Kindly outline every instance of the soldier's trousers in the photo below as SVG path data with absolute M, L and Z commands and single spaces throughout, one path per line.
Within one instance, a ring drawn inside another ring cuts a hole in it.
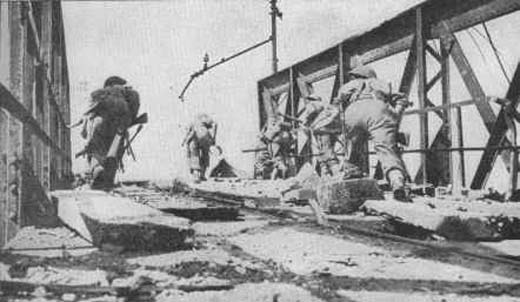
M 195 138 L 188 143 L 188 148 L 187 153 L 190 168 L 190 172 L 197 170 L 201 171 L 202 176 L 209 165 L 209 146 L 205 146 L 199 143 L 197 139 Z
M 88 160 L 90 172 L 92 176 L 92 182 L 91 187 L 95 189 L 110 188 L 113 184 L 116 172 L 124 152 L 123 148 L 123 140 L 121 140 L 115 154 L 108 154 L 109 152 L 117 132 L 117 125 L 104 117 L 96 116 L 89 121 L 87 138 L 91 147 L 88 154 Z
M 388 179 L 388 172 L 395 170 L 402 172 L 402 175 L 406 175 L 406 169 L 403 161 L 397 151 L 397 135 L 399 123 L 399 117 L 392 111 L 387 103 L 377 99 L 366 99 L 359 100 L 349 105 L 344 112 L 344 117 L 347 139 L 351 141 L 354 146 L 354 150 L 359 150 L 355 144 L 365 143 L 368 138 L 373 141 L 374 148 L 381 163 L 385 177 Z M 348 160 L 348 155 L 345 165 L 352 164 Z

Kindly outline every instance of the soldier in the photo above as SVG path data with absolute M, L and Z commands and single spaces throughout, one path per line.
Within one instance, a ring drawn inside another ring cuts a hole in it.
M 190 126 L 186 135 L 182 143 L 182 147 L 187 144 L 187 153 L 190 169 L 190 173 L 196 181 L 206 180 L 205 174 L 208 167 L 210 158 L 209 156 L 210 148 L 216 144 L 217 125 L 213 119 L 207 114 L 199 114 Z
M 360 66 L 349 72 L 350 81 L 340 88 L 337 100 L 342 107 L 344 117 L 343 122 L 345 127 L 346 139 L 351 141 L 354 147 L 360 143 L 365 143 L 367 139 L 373 139 L 374 148 L 382 165 L 384 174 L 392 187 L 394 198 L 401 201 L 409 201 L 409 188 L 405 186 L 406 170 L 404 163 L 397 152 L 396 138 L 402 113 L 409 103 L 402 94 L 392 94 L 390 84 L 378 79 L 374 70 L 366 66 Z M 344 178 L 363 177 L 361 170 L 350 161 L 346 154 L 344 165 Z
M 288 175 L 289 166 L 288 165 L 288 159 L 292 150 L 293 137 L 291 133 L 291 125 L 278 119 L 273 119 L 268 122 L 259 136 L 260 144 L 258 149 L 266 149 L 257 153 L 255 168 L 256 172 L 262 175 L 255 175 L 255 177 L 260 176 L 265 179 L 269 172 L 272 180 L 279 178 L 285 179 Z
M 140 104 L 138 93 L 130 87 L 126 86 L 127 81 L 117 76 L 111 76 L 104 82 L 104 87 L 93 92 L 91 95 L 90 105 L 82 121 L 83 123 L 82 137 L 87 139 L 87 143 L 83 151 L 77 154 L 77 157 L 86 153 L 89 166 L 89 173 L 91 177 L 91 187 L 94 189 L 107 189 L 112 187 L 117 169 L 123 165 L 121 161 L 125 150 L 125 143 L 128 144 L 128 134 L 127 130 L 136 120 Z
M 335 104 L 324 104 L 319 97 L 319 102 L 311 102 L 314 112 L 309 116 L 313 116 L 308 125 L 317 141 L 317 147 L 313 152 L 314 156 L 317 156 L 317 161 L 321 177 L 322 176 L 334 176 L 339 174 L 340 166 L 336 155 L 334 151 L 334 144 L 340 140 L 338 136 L 341 132 L 341 127 L 339 121 L 339 107 Z

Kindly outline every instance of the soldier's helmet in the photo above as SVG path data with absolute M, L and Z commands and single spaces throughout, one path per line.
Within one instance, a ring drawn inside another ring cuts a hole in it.
M 196 118 L 197 120 L 205 125 L 209 125 L 213 124 L 213 120 L 212 119 L 209 115 L 205 113 L 200 113 L 202 114 L 198 114 Z
M 378 76 L 377 75 L 373 68 L 363 65 L 361 65 L 353 69 L 349 72 L 349 75 L 351 75 L 364 78 L 375 78 Z
M 116 85 L 124 85 L 128 82 L 126 80 L 118 76 L 111 76 L 107 78 L 104 83 L 104 88 L 110 87 Z

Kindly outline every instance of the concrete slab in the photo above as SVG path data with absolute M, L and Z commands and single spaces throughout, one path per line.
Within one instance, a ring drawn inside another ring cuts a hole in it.
M 520 234 L 520 203 L 502 203 L 491 201 L 474 200 L 470 201 L 460 201 L 426 197 L 417 197 L 410 203 L 404 203 L 392 200 L 381 201 L 370 200 L 364 203 L 363 207 L 365 211 L 371 214 L 383 216 L 398 222 L 424 228 L 452 240 L 494 240 L 510 238 L 518 238 Z
M 58 202 L 58 215 L 62 221 L 96 246 L 103 248 L 114 247 L 125 250 L 174 250 L 185 246 L 186 240 L 192 236 L 194 232 L 190 227 L 190 220 L 164 213 L 156 209 L 134 202 L 127 198 L 119 197 L 98 191 L 56 191 L 51 194 Z
M 22 228 L 3 248 L 10 251 L 10 253 L 24 255 L 42 257 L 61 257 L 64 253 L 73 256 L 85 255 L 97 250 L 92 244 L 69 229 L 64 227 L 43 229 L 30 226 Z
M 311 295 L 311 293 L 304 289 L 291 284 L 279 283 L 272 283 L 266 282 L 258 284 L 258 283 L 253 284 L 249 283 L 238 285 L 233 289 L 228 291 L 212 291 L 187 293 L 176 290 L 164 291 L 154 299 L 158 302 L 175 301 L 184 302 L 221 302 L 238 301 L 261 302 L 271 302 L 275 301 L 282 302 L 318 302 L 323 300 Z
M 390 301 L 409 302 L 488 302 L 507 302 L 520 301 L 520 298 L 505 295 L 480 297 L 452 294 L 422 293 L 396 292 L 383 292 L 379 291 L 375 292 L 365 291 L 356 291 L 338 290 L 338 295 L 344 298 L 350 299 L 357 302 L 386 302 Z
M 375 278 L 401 280 L 434 280 L 456 282 L 488 282 L 515 283 L 519 280 L 502 277 L 491 273 L 483 272 L 445 263 L 408 256 L 394 256 L 384 249 L 363 244 L 339 239 L 332 236 L 306 233 L 286 228 L 279 230 L 240 235 L 230 238 L 230 242 L 242 248 L 245 252 L 261 259 L 274 261 L 294 273 L 301 275 L 307 275 L 315 273 L 324 273 L 336 276 L 347 276 L 351 278 Z

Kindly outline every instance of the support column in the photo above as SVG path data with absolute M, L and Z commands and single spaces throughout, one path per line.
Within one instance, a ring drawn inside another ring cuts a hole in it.
M 21 211 L 22 189 L 24 182 L 22 175 L 23 157 L 23 136 L 24 128 L 22 122 L 10 116 L 9 120 L 8 131 L 9 138 L 8 143 L 9 148 L 7 161 L 8 169 L 8 212 L 6 241 L 11 238 L 16 234 L 21 222 Z M 10 50 L 10 80 L 9 82 L 10 90 L 17 101 L 22 102 L 23 98 L 23 82 L 24 70 L 23 65 L 25 53 L 25 42 L 26 38 L 25 33 L 24 22 L 22 14 L 22 6 L 25 4 L 21 2 L 10 2 L 10 29 L 11 37 L 10 41 L 11 45 Z
M 9 145 L 6 143 L 0 143 L 0 248 L 7 242 L 7 234 L 9 215 L 9 190 L 8 179 L 9 169 L 8 165 L 9 151 Z M 9 22 L 10 18 L 9 6 L 9 2 L 0 2 L 0 85 L 9 86 L 10 74 L 10 68 L 9 64 L 10 60 L 10 26 Z M 8 112 L 0 108 L 0 142 L 9 142 L 9 116 Z
M 418 8 L 416 11 L 416 50 L 417 62 L 418 96 L 419 108 L 423 110 L 426 106 L 427 95 L 426 86 L 427 84 L 425 43 L 422 12 L 422 8 Z M 428 116 L 427 112 L 424 112 L 419 115 L 420 148 L 424 151 L 421 152 L 422 176 L 422 182 L 426 183 L 428 179 L 427 170 L 427 155 L 425 152 L 429 145 L 428 120 Z
M 43 115 L 44 125 L 41 126 L 47 134 L 52 137 L 51 126 L 51 109 L 50 98 L 52 97 L 50 94 L 51 85 L 50 78 L 48 70 L 51 65 L 52 41 L 52 1 L 44 1 L 42 4 L 42 20 L 41 29 L 42 27 L 41 45 L 42 71 L 42 77 L 45 79 L 43 87 Z M 51 190 L 51 168 L 52 148 L 49 146 L 43 146 L 42 184 L 43 188 L 48 191 Z

